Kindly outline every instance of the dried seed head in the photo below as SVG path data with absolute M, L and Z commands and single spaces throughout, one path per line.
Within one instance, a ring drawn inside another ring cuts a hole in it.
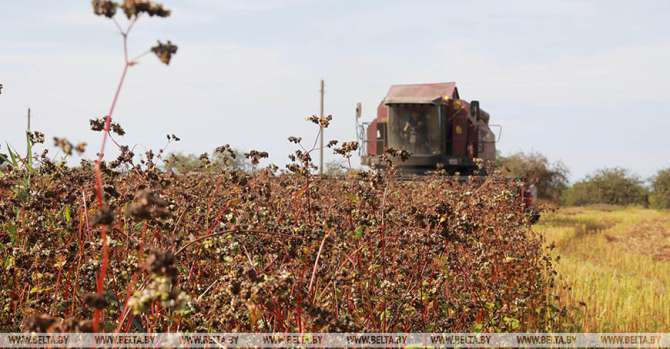
M 267 152 L 254 150 L 250 150 L 249 152 L 244 154 L 247 159 L 251 159 L 250 160 L 253 166 L 254 165 L 260 164 L 259 163 L 262 158 L 266 158 L 270 155 Z
M 137 193 L 133 201 L 128 208 L 128 213 L 136 219 L 148 219 L 154 217 L 166 217 L 169 213 L 166 207 L 168 206 L 168 202 L 162 199 L 152 191 L 146 189 Z
M 96 131 L 100 131 L 104 130 L 105 122 L 105 118 L 98 118 L 96 119 L 90 119 L 89 121 L 91 130 Z
M 30 139 L 31 143 L 36 144 L 40 144 L 44 142 L 45 141 L 45 137 L 44 134 L 38 131 L 34 131 L 32 132 L 28 132 L 28 135 Z
M 114 197 L 118 197 L 119 195 L 119 193 L 113 185 L 109 184 L 105 184 L 103 187 L 103 191 L 109 196 Z
M 177 276 L 177 270 L 174 265 L 175 261 L 175 257 L 173 253 L 168 251 L 153 250 L 147 258 L 145 262 L 145 268 L 152 273 L 159 275 L 165 276 L 169 277 L 174 280 Z
M 178 46 L 172 44 L 169 40 L 165 43 L 160 42 L 159 40 L 157 45 L 152 47 L 151 50 L 159 59 L 163 64 L 169 65 L 170 62 L 173 55 L 177 53 Z
M 48 332 L 55 333 L 69 333 L 76 332 L 78 329 L 78 322 L 76 319 L 72 318 L 67 318 L 58 322 L 51 326 L 51 327 Z
M 44 333 L 48 330 L 51 325 L 55 323 L 56 319 L 52 317 L 47 314 L 41 314 L 37 315 L 34 315 L 27 318 L 24 323 L 25 328 L 29 332 L 33 332 Z
M 260 280 L 260 278 L 257 273 L 255 269 L 251 268 L 245 268 L 245 273 L 248 278 L 253 282 L 256 282 Z
M 116 14 L 116 10 L 119 5 L 113 1 L 107 0 L 92 0 L 92 4 L 93 10 L 95 15 L 109 17 L 107 18 L 112 18 Z
M 233 150 L 229 144 L 225 144 L 225 145 L 217 147 L 215 150 L 215 153 L 218 153 L 229 156 L 233 159 L 236 159 L 237 155 L 235 151 Z
M 125 0 L 121 6 L 127 18 L 130 19 L 136 17 L 140 14 L 145 13 L 152 17 L 154 16 L 161 17 L 168 17 L 170 14 L 170 10 L 166 9 L 163 5 L 149 0 Z
M 115 133 L 120 136 L 126 135 L 125 134 L 125 130 L 117 123 L 111 123 L 110 127 L 111 131 Z
M 120 147 L 121 152 L 119 155 L 116 160 L 115 160 L 110 163 L 110 167 L 115 168 L 125 163 L 130 164 L 132 164 L 132 160 L 134 156 L 134 153 L 130 150 L 128 146 L 123 145 L 121 146 Z
M 306 117 L 306 120 L 312 122 L 325 128 L 329 126 L 330 121 L 332 121 L 332 115 L 329 115 L 322 117 L 316 115 L 313 115 Z
M 105 117 L 101 117 L 101 118 L 94 119 L 90 119 L 89 122 L 91 130 L 96 131 L 103 131 L 105 128 L 106 119 Z M 111 124 L 110 122 L 110 130 L 120 136 L 126 135 L 124 130 L 119 123 L 112 122 Z
M 83 142 L 79 142 L 74 148 L 78 155 L 82 155 L 85 151 L 86 149 L 87 143 Z
M 406 161 L 411 155 L 411 153 L 405 150 L 400 150 L 392 148 L 388 148 L 385 152 L 385 154 L 389 156 L 398 158 L 402 161 Z
M 53 138 L 54 142 L 54 146 L 60 148 L 64 153 L 68 155 L 72 155 L 73 148 L 74 148 L 72 143 L 67 140 L 68 139 L 55 137 Z
M 113 222 L 114 218 L 114 214 L 113 209 L 112 209 L 108 207 L 103 207 L 95 217 L 93 218 L 92 223 L 94 226 L 97 225 L 111 225 Z
M 350 154 L 358 149 L 358 142 L 354 141 L 350 141 L 352 142 L 345 142 L 339 147 L 334 149 L 335 154 L 339 154 L 348 158 L 353 154 Z
M 108 302 L 105 298 L 104 295 L 100 295 L 96 293 L 89 293 L 85 295 L 84 300 L 85 304 L 95 309 L 102 309 L 106 308 L 109 303 Z

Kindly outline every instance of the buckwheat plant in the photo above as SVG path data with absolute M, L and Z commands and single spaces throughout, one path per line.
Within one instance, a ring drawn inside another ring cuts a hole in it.
M 127 74 L 129 69 L 137 64 L 140 58 L 152 52 L 157 56 L 162 63 L 169 64 L 173 55 L 177 53 L 177 46 L 169 41 L 163 43 L 159 40 L 157 45 L 134 58 L 130 58 L 128 47 L 128 38 L 131 31 L 140 18 L 144 16 L 165 18 L 169 16 L 171 11 L 160 4 L 150 0 L 126 0 L 119 2 L 108 0 L 92 0 L 92 6 L 95 15 L 105 17 L 111 20 L 118 30 L 123 42 L 123 67 L 108 113 L 104 116 L 104 120 L 102 140 L 95 166 L 96 184 L 96 199 L 99 212 L 98 216 L 109 216 L 109 211 L 106 207 L 103 196 L 103 183 L 101 166 L 104 156 L 105 147 L 112 123 L 112 117 Z M 109 248 L 106 233 L 107 228 L 112 222 L 105 224 L 100 224 L 100 236 L 102 243 L 102 261 L 96 283 L 96 288 L 98 295 L 103 295 L 105 278 L 109 261 Z M 103 309 L 96 309 L 93 320 L 93 331 L 98 331 Z M 120 9 L 126 19 L 123 23 L 116 19 Z

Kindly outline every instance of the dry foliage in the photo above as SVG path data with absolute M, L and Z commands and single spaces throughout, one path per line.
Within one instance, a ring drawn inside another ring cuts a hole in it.
M 50 319 L 49 330 L 83 330 L 94 309 L 104 308 L 103 329 L 129 331 L 163 331 L 179 329 L 190 331 L 512 331 L 561 329 L 566 309 L 559 309 L 551 296 L 554 276 L 551 259 L 544 255 L 541 238 L 530 230 L 518 196 L 518 183 L 496 176 L 463 180 L 436 174 L 419 180 L 400 179 L 388 171 L 351 172 L 345 179 L 320 178 L 309 175 L 309 151 L 298 151 L 300 158 L 288 167 L 295 170 L 279 173 L 274 165 L 251 173 L 235 170 L 207 173 L 176 174 L 160 170 L 151 151 L 136 165 L 129 158 L 116 171 L 103 164 L 106 208 L 95 210 L 94 170 L 88 162 L 75 169 L 56 164 L 36 168 L 25 196 L 22 169 L 13 169 L 0 179 L 0 230 L 2 274 L 0 329 L 6 331 L 36 329 L 40 318 Z M 95 224 L 108 225 L 109 269 L 103 298 L 94 296 L 102 243 L 93 229 Z

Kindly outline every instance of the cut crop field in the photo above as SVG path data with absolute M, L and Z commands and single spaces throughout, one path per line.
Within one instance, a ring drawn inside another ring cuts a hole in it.
M 555 242 L 556 248 L 553 253 L 562 257 L 556 265 L 559 275 L 560 283 L 572 287 L 561 291 L 561 299 L 579 309 L 573 314 L 578 325 L 586 332 L 670 332 L 670 212 L 638 208 L 620 208 L 603 206 L 588 208 L 563 208 L 553 213 L 544 215 L 535 229 L 544 234 L 548 243 Z

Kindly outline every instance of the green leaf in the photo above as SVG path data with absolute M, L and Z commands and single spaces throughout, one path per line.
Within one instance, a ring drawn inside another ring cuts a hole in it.
M 15 244 L 17 239 L 17 226 L 13 224 L 12 224 L 7 227 L 7 230 L 9 234 L 10 240 L 12 244 Z
M 360 225 L 358 225 L 354 233 L 354 237 L 357 239 L 361 239 L 363 236 L 365 231 L 365 227 Z
M 503 320 L 505 323 L 511 330 L 515 330 L 519 328 L 520 327 L 520 323 L 518 319 L 505 316 L 503 319 Z
M 5 259 L 4 264 L 4 269 L 6 269 L 6 270 L 14 266 L 15 264 L 15 258 L 12 256 L 8 255 Z
M 32 148 L 33 144 L 30 135 L 30 134 L 27 130 L 26 135 L 27 148 L 26 161 L 26 167 L 30 174 L 31 173 L 33 172 L 33 166 L 32 168 L 33 160 Z
M 67 224 L 69 225 L 71 220 L 71 216 L 70 209 L 69 205 L 66 205 L 64 209 L 64 218 Z
M 6 143 L 7 145 L 8 153 L 9 153 L 12 165 L 12 167 L 17 168 L 18 166 L 18 154 L 14 152 L 11 148 L 8 143 Z

